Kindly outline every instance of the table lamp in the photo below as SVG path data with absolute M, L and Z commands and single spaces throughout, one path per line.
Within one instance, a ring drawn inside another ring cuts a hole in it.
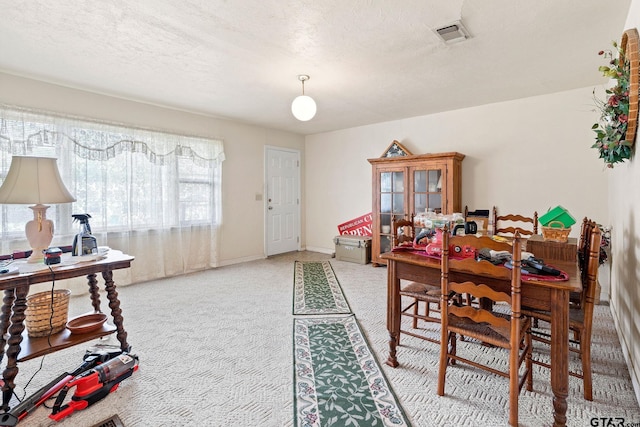
M 40 262 L 44 259 L 43 251 L 49 247 L 53 238 L 54 226 L 52 221 L 46 218 L 46 211 L 49 207 L 44 203 L 70 203 L 76 200 L 69 192 L 62 181 L 58 169 L 56 159 L 48 157 L 13 156 L 9 170 L 5 179 L 0 188 L 0 203 L 7 204 L 35 204 L 29 207 L 33 212 L 35 218 L 27 223 L 25 229 L 27 239 L 33 252 L 27 261 L 31 263 Z

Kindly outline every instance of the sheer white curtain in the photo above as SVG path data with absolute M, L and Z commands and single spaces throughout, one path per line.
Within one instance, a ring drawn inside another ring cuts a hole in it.
M 7 106 L 0 106 L 0 183 L 4 180 L 13 155 L 30 155 L 56 157 L 64 183 L 77 200 L 71 204 L 52 206 L 46 214 L 56 225 L 54 245 L 70 245 L 77 230 L 70 215 L 78 213 L 90 213 L 92 230 L 100 245 L 123 251 L 136 257 L 132 268 L 125 273 L 124 282 L 143 281 L 217 266 L 218 256 L 217 235 L 221 220 L 221 166 L 224 156 L 223 141 L 167 133 L 33 111 Z M 24 225 L 33 215 L 25 206 L 0 205 L 1 255 L 28 248 L 24 235 Z

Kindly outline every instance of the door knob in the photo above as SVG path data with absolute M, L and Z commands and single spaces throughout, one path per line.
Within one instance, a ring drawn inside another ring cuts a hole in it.
M 269 206 L 268 209 L 271 210 L 274 208 L 271 206 Z

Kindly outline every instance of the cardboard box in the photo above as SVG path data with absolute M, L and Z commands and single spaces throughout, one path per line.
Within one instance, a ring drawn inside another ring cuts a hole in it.
M 551 260 L 557 260 L 577 262 L 577 238 L 568 238 L 568 242 L 555 242 L 546 240 L 540 235 L 533 235 L 526 241 L 526 251 L 533 253 L 535 257 L 543 259 L 544 261 Z
M 367 264 L 371 262 L 371 237 L 366 236 L 344 235 L 339 235 L 334 238 L 336 258 L 337 260 L 346 261 L 362 264 Z

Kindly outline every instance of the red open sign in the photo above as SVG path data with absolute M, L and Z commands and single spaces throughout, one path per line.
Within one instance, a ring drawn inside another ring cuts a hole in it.
M 372 236 L 372 213 L 368 213 L 359 217 L 338 225 L 338 230 L 340 235 L 349 234 L 347 235 Z

